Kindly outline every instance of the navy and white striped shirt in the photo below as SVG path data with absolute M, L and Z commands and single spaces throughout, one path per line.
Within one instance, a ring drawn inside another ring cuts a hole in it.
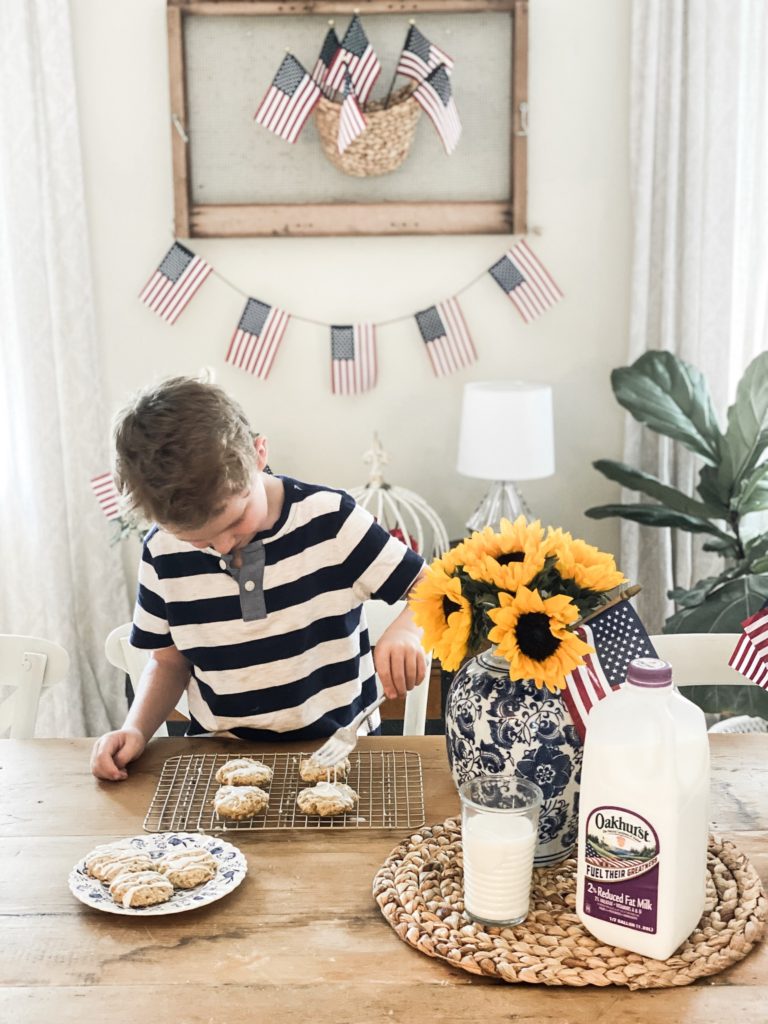
M 189 660 L 192 674 L 188 690 L 191 721 L 188 734 L 226 732 L 249 740 L 310 739 L 327 736 L 376 699 L 372 654 L 361 603 L 372 597 L 392 603 L 403 597 L 424 566 L 421 557 L 388 533 L 345 492 L 284 478 L 284 505 L 274 527 L 256 535 L 243 552 L 240 570 L 231 567 L 231 559 L 209 548 L 200 550 L 154 526 L 144 540 L 131 644 L 144 650 L 174 646 Z

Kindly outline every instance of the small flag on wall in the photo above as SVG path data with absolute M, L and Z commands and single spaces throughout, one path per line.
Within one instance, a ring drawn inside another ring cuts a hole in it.
M 369 390 L 375 386 L 377 377 L 376 329 L 373 323 L 362 323 L 353 325 L 331 326 L 332 382 L 332 393 L 337 394 L 356 394 Z
M 326 88 L 340 90 L 343 85 L 346 64 L 361 105 L 365 103 L 381 71 L 381 64 L 367 37 L 359 17 L 356 13 L 346 31 L 339 48 L 331 64 L 326 80 Z
M 212 270 L 204 260 L 176 241 L 166 254 L 159 266 L 145 286 L 139 297 L 142 302 L 168 322 L 173 324 L 190 301 Z
M 402 52 L 397 66 L 396 73 L 413 79 L 419 82 L 427 78 L 430 72 L 442 63 L 450 73 L 454 65 L 453 60 L 443 51 L 428 40 L 414 24 L 408 31 Z
M 531 322 L 562 298 L 563 294 L 546 269 L 523 239 L 522 240 L 517 243 L 498 261 L 488 270 L 492 277 L 507 294 L 526 323 Z
M 729 665 L 750 681 L 768 691 L 768 604 L 742 622 L 743 631 L 729 660 Z
M 329 69 L 334 57 L 339 49 L 340 45 L 334 28 L 332 26 L 327 33 L 324 42 L 312 73 L 312 78 L 325 94 L 326 91 L 326 81 Z
M 366 130 L 367 122 L 360 108 L 351 78 L 347 71 L 344 78 L 343 93 L 343 100 L 339 114 L 338 137 L 337 144 L 339 153 L 345 152 L 349 145 Z
M 656 657 L 656 652 L 639 617 L 627 600 L 622 600 L 575 629 L 576 634 L 595 649 L 595 653 L 585 655 L 583 665 L 573 670 L 567 677 L 567 686 L 561 695 L 570 713 L 579 736 L 584 740 L 589 712 L 597 702 L 610 696 L 625 682 L 628 665 L 633 659 L 643 657 Z
M 446 67 L 441 64 L 430 73 L 428 77 L 419 84 L 412 94 L 413 98 L 420 104 L 432 121 L 439 134 L 447 154 L 451 154 L 456 147 L 461 136 L 462 128 L 455 102 L 453 98 L 450 80 Z
M 415 318 L 435 375 L 443 376 L 470 365 L 476 361 L 477 357 L 473 342 L 457 299 L 452 298 L 415 314 Z
M 239 322 L 231 340 L 225 361 L 266 381 L 290 318 L 289 314 L 275 307 L 270 306 L 256 299 L 248 298 Z
M 112 520 L 119 518 L 119 495 L 115 486 L 111 472 L 105 472 L 91 479 L 91 486 L 107 519 Z
M 321 96 L 321 89 L 299 62 L 290 54 L 286 54 L 267 92 L 254 116 L 256 122 L 288 142 L 294 143 Z

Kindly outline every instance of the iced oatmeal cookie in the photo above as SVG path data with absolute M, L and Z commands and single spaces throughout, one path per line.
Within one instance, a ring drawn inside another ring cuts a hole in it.
M 137 872 L 131 872 L 118 875 L 111 883 L 109 891 L 114 901 L 127 909 L 132 908 L 145 907 L 165 902 L 173 895 L 173 884 L 158 871 L 148 870 Z
M 211 854 L 204 850 L 197 848 L 179 848 L 164 855 L 156 864 L 156 869 L 161 872 L 176 889 L 190 889 L 209 881 L 217 874 L 217 861 Z
M 344 758 L 344 760 L 328 768 L 317 765 L 312 763 L 311 759 L 301 759 L 299 767 L 299 774 L 301 779 L 306 782 L 334 781 L 337 779 L 345 780 L 350 770 L 350 762 L 348 758 Z
M 147 854 L 132 848 L 109 846 L 101 846 L 93 850 L 85 859 L 85 869 L 90 876 L 105 883 L 109 883 L 120 874 L 150 870 L 154 867 L 153 861 Z
M 273 772 L 270 767 L 255 759 L 245 757 L 230 760 L 218 769 L 215 776 L 216 781 L 222 784 L 232 786 L 260 786 L 271 781 Z
M 267 808 L 269 800 L 268 794 L 257 786 L 235 786 L 227 785 L 220 788 L 214 796 L 214 810 L 218 817 L 227 820 L 241 820 L 250 818 Z
M 319 782 L 317 785 L 301 790 L 297 797 L 297 805 L 300 811 L 305 814 L 317 815 L 322 817 L 339 815 L 353 810 L 359 798 L 357 793 L 349 786 L 340 782 L 333 783 Z

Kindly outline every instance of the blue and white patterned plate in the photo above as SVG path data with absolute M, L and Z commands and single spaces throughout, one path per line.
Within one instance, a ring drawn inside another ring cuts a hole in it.
M 106 885 L 88 875 L 85 869 L 85 856 L 71 871 L 68 881 L 71 892 L 82 902 L 89 906 L 109 913 L 138 916 L 152 916 L 178 913 L 209 904 L 228 894 L 242 882 L 247 872 L 247 861 L 241 851 L 231 844 L 214 836 L 184 833 L 163 833 L 137 836 L 102 845 L 112 848 L 130 848 L 149 855 L 153 860 L 159 860 L 165 853 L 184 848 L 197 848 L 205 850 L 218 861 L 217 875 L 207 883 L 188 890 L 175 890 L 170 899 L 164 903 L 141 908 L 125 908 L 113 900 Z

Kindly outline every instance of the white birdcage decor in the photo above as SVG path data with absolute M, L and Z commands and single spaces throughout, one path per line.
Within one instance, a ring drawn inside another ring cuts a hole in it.
M 370 466 L 369 482 L 362 487 L 350 488 L 349 492 L 362 508 L 366 508 L 388 532 L 400 538 L 428 561 L 445 553 L 450 546 L 446 529 L 441 519 L 430 505 L 419 495 L 405 488 L 389 484 L 383 478 L 383 468 L 390 460 L 375 432 L 372 446 L 363 456 L 364 463 Z

